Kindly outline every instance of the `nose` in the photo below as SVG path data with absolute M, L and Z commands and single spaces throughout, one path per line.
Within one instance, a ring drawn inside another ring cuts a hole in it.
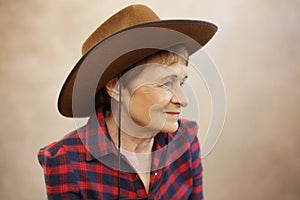
M 176 89 L 177 90 L 172 92 L 173 95 L 171 99 L 171 102 L 175 104 L 180 104 L 180 106 L 185 107 L 188 105 L 188 99 L 184 93 L 181 87 L 180 87 Z

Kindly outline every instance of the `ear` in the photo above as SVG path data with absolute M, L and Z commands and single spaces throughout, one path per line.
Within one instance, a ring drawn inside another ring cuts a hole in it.
M 106 90 L 109 96 L 114 99 L 114 100 L 119 101 L 119 80 L 118 78 L 114 78 L 112 79 L 106 83 L 105 88 L 106 86 Z

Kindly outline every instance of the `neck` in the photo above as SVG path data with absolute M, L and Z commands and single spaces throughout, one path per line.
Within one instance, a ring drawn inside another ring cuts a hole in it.
M 121 149 L 127 151 L 137 153 L 147 153 L 151 152 L 153 144 L 154 139 L 153 137 L 145 138 L 141 138 L 133 136 L 133 134 L 127 133 L 121 130 Z M 108 131 L 112 139 L 116 146 L 118 146 L 118 126 L 113 117 L 111 113 L 105 118 L 107 125 Z

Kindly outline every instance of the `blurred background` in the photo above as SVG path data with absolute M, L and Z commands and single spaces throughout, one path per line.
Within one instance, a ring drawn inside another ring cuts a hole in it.
M 227 115 L 222 135 L 212 152 L 203 159 L 204 171 L 204 189 L 206 200 L 269 200 L 273 199 L 300 200 L 300 54 L 300 0 L 254 0 L 250 1 L 242 0 L 212 1 L 190 0 L 181 1 L 167 0 L 163 1 L 131 0 L 114 1 L 104 0 L 81 0 L 47 1 L 29 0 L 25 1 L 13 0 L 8 1 L 0 0 L 0 84 L 1 114 L 0 157 L 0 193 L 1 199 L 9 200 L 22 199 L 26 200 L 39 199 L 46 199 L 43 172 L 37 161 L 37 153 L 39 148 L 59 139 L 75 128 L 73 120 L 62 117 L 58 112 L 56 105 L 59 92 L 66 77 L 81 56 L 81 44 L 95 28 L 112 14 L 131 3 L 144 3 L 151 7 L 162 19 L 181 18 L 201 19 L 210 21 L 218 25 L 219 31 L 204 49 L 218 67 L 223 78 L 227 96 Z

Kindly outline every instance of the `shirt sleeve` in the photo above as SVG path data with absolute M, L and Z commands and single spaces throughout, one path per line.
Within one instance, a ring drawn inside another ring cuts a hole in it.
M 192 156 L 192 160 L 193 178 L 193 184 L 192 193 L 189 199 L 192 200 L 203 200 L 203 193 L 202 176 L 203 170 L 200 155 L 200 147 L 199 142 L 197 136 L 196 136 L 193 142 L 191 148 Z
M 62 144 L 55 142 L 41 149 L 38 154 L 38 159 L 44 171 L 44 175 L 46 186 L 48 200 L 77 200 L 81 199 L 80 196 L 79 189 L 77 184 L 77 180 L 75 176 L 71 161 L 68 158 L 67 152 L 64 149 Z

